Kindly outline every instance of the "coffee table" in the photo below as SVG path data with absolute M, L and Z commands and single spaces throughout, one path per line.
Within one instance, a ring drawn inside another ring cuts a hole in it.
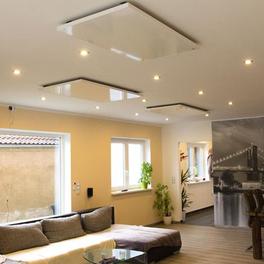
M 87 261 L 93 264 L 103 264 L 120 263 L 124 262 L 129 263 L 141 263 L 146 264 L 147 262 L 147 255 L 145 252 L 126 249 L 92 249 L 86 251 L 83 256 Z

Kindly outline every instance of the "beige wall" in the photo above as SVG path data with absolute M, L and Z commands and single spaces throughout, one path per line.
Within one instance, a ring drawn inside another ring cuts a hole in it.
M 11 128 L 29 130 L 51 131 L 56 132 L 65 132 L 71 134 L 71 166 L 72 182 L 77 181 L 81 182 L 81 192 L 79 195 L 75 193 L 72 194 L 72 209 L 76 210 L 104 205 L 113 204 L 116 210 L 116 220 L 118 223 L 141 224 L 150 224 L 158 221 L 159 219 L 152 208 L 154 197 L 154 191 L 144 193 L 128 194 L 114 198 L 111 193 L 110 146 L 111 137 L 121 137 L 144 138 L 150 139 L 151 147 L 151 160 L 153 167 L 153 185 L 162 180 L 161 143 L 161 128 L 157 127 L 89 118 L 68 115 L 17 109 L 11 116 L 6 107 L 0 107 L 0 127 L 3 128 Z M 94 197 L 90 199 L 86 199 L 86 187 L 94 187 Z

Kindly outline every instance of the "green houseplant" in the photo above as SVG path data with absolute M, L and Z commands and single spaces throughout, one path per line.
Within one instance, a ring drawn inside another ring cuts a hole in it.
M 190 174 L 188 168 L 185 172 L 181 171 L 181 183 L 182 189 L 181 193 L 182 209 L 182 220 L 184 223 L 186 216 L 186 211 L 185 209 L 189 207 L 192 202 L 188 193 L 187 194 L 186 185 L 188 183 L 190 176 Z
M 151 163 L 147 162 L 143 162 L 141 168 L 141 176 L 139 180 L 139 182 L 140 182 L 143 189 L 147 189 L 149 184 L 151 183 L 152 173 L 153 169 Z
M 156 187 L 155 194 L 156 196 L 153 207 L 158 210 L 159 215 L 163 217 L 163 220 L 165 224 L 170 224 L 172 220 L 171 211 L 172 213 L 173 209 L 171 202 L 171 199 L 169 193 L 168 186 L 159 183 Z

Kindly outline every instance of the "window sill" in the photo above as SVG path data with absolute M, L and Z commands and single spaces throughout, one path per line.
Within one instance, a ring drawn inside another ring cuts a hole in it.
M 111 193 L 113 197 L 114 196 L 117 196 L 131 194 L 135 193 L 150 192 L 152 191 L 152 188 L 147 188 L 149 189 L 132 189 L 125 191 L 115 191 Z
M 187 185 L 193 185 L 206 183 L 210 183 L 212 181 L 210 180 L 200 180 L 202 181 L 199 181 L 195 182 L 197 181 L 188 182 Z

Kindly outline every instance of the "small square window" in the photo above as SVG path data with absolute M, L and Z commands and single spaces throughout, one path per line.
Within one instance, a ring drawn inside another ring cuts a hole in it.
M 149 152 L 148 141 L 139 139 L 133 139 L 113 138 L 111 142 L 111 179 L 112 191 L 117 191 L 127 189 L 135 189 L 140 187 L 139 180 L 141 176 L 141 167 L 143 162 L 147 160 L 149 156 Z

